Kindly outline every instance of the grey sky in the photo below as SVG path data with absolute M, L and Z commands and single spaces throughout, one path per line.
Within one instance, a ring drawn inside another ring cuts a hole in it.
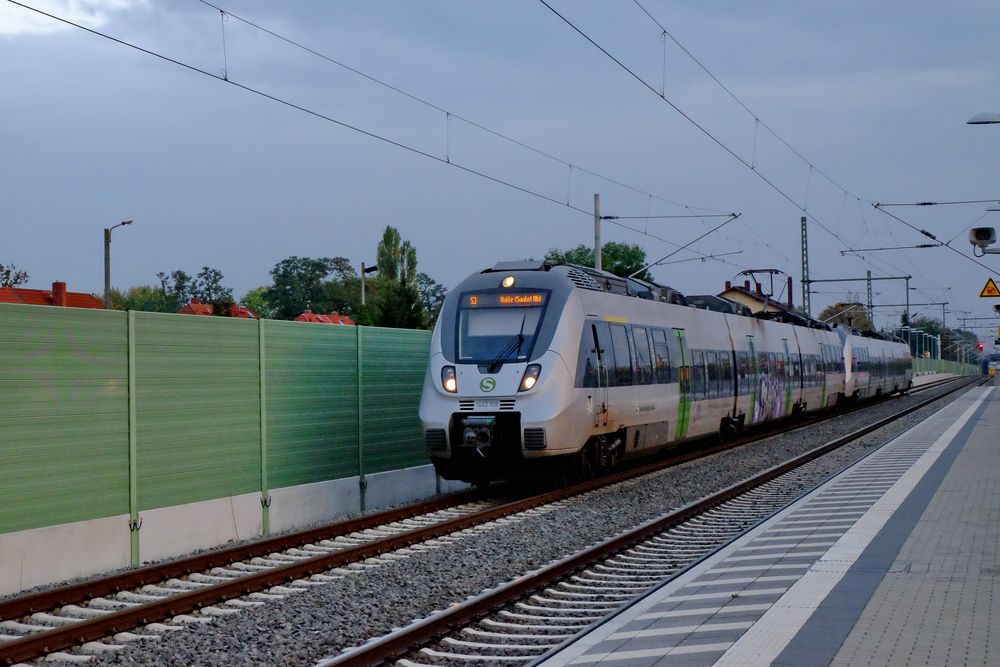
M 33 288 L 65 279 L 73 290 L 102 290 L 102 228 L 129 217 L 137 223 L 113 234 L 113 285 L 152 284 L 158 271 L 218 267 L 237 294 L 269 281 L 268 270 L 286 255 L 341 256 L 371 263 L 381 230 L 390 223 L 417 246 L 419 268 L 448 286 L 498 260 L 543 255 L 547 249 L 592 242 L 592 222 L 586 215 L 478 178 L 81 31 L 66 28 L 0 0 L 0 151 L 0 260 L 31 272 Z M 726 263 L 696 261 L 656 268 L 655 277 L 688 293 L 713 293 L 743 267 L 775 267 L 793 274 L 799 303 L 799 210 L 535 1 L 441 2 L 220 2 L 220 6 L 451 111 L 573 163 L 679 203 L 744 214 L 739 220 L 693 246 L 702 254 L 744 251 Z M 995 43 L 1000 7 L 996 2 L 676 3 L 646 0 L 642 4 L 757 114 L 811 162 L 851 192 L 873 201 L 965 200 L 1000 196 L 1000 126 L 966 126 L 974 113 L 1000 110 L 1000 78 Z M 407 145 L 587 210 L 599 191 L 604 214 L 628 216 L 689 212 L 546 160 L 378 86 L 231 18 L 225 22 L 227 74 L 237 81 Z M 632 2 L 556 2 L 552 5 L 657 89 L 665 82 L 666 96 L 854 247 L 910 245 L 927 240 L 828 183 L 765 132 L 671 42 L 664 77 L 661 32 Z M 24 0 L 139 45 L 220 75 L 224 66 L 219 13 L 194 0 Z M 911 273 L 914 302 L 948 300 L 958 309 L 989 315 L 992 302 L 977 297 L 989 272 L 945 249 L 866 253 L 865 260 L 840 256 L 841 242 L 810 224 L 811 271 L 814 278 Z M 965 230 L 984 213 L 985 205 L 892 210 L 969 253 Z M 685 244 L 718 220 L 628 220 L 635 228 Z M 606 223 L 604 239 L 641 244 L 652 261 L 672 251 L 670 245 Z M 852 286 L 817 286 L 813 312 L 852 289 L 863 295 L 862 283 Z M 902 284 L 876 283 L 876 303 L 900 303 Z M 994 212 L 977 224 L 1000 226 Z M 879 310 L 880 325 L 899 314 Z M 941 308 L 913 309 L 939 318 Z M 1000 257 L 986 257 L 986 264 L 1000 269 Z

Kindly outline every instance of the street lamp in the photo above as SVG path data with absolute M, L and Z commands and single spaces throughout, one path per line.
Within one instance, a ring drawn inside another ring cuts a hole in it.
M 109 228 L 104 228 L 104 308 L 111 309 L 110 286 L 110 253 L 111 233 L 113 229 L 118 227 L 132 224 L 133 220 L 129 219 L 121 222 Z
M 996 124 L 1000 123 L 1000 114 L 992 113 L 978 113 L 967 121 L 967 124 L 974 125 Z
M 363 308 L 366 304 L 365 281 L 365 274 L 374 272 L 378 270 L 378 266 L 377 265 L 366 267 L 364 262 L 361 262 L 361 305 Z

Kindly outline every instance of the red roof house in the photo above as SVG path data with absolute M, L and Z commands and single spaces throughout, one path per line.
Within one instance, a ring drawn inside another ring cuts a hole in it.
M 302 322 L 309 322 L 353 326 L 356 324 L 350 317 L 339 314 L 335 312 L 330 314 L 318 314 L 314 313 L 310 310 L 306 310 L 294 320 Z
M 53 282 L 51 290 L 26 289 L 18 288 L 0 288 L 0 302 L 25 304 L 100 309 L 104 308 L 103 302 L 99 298 L 87 293 L 68 292 L 66 288 L 66 282 Z
M 193 298 L 191 302 L 180 309 L 178 313 L 182 314 L 201 315 L 213 316 L 213 305 L 201 303 L 199 299 Z M 259 319 L 255 313 L 245 306 L 237 304 L 233 304 L 230 309 L 230 316 L 236 318 L 255 319 Z

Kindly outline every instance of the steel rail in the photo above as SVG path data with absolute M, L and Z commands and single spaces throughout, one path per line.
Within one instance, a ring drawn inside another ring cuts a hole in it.
M 594 546 L 465 601 L 437 614 L 320 663 L 321 667 L 356 667 L 376 665 L 398 658 L 421 646 L 503 607 L 522 596 L 550 585 L 563 578 L 707 511 L 746 492 L 939 400 L 973 383 L 971 381 L 955 387 L 943 394 L 931 397 L 915 405 L 824 444 L 773 468 L 626 533 Z
M 190 611 L 354 562 L 547 504 L 786 432 L 814 425 L 816 421 L 784 422 L 772 428 L 703 449 L 686 452 L 560 489 L 406 532 L 384 539 L 303 560 L 287 565 L 147 603 L 0 644 L 0 665 L 18 662 Z M 11 599 L 0 603 L 0 620 L 12 619 L 179 576 L 183 576 L 253 557 L 358 531 L 481 498 L 479 492 L 465 492 L 449 497 L 348 520 L 306 531 L 262 540 L 94 580 Z M 948 379 L 919 387 L 924 390 L 955 380 Z M 828 411 L 819 421 L 839 416 L 843 413 Z M 850 411 L 871 407 L 873 402 L 865 402 Z
M 109 576 L 0 601 L 0 621 L 18 618 L 33 613 L 80 602 L 93 598 L 222 566 L 250 558 L 325 540 L 455 506 L 482 498 L 481 492 L 467 491 L 443 498 L 412 504 L 386 511 L 342 521 L 312 529 L 263 539 L 245 544 L 220 549 L 173 561 L 148 566 Z

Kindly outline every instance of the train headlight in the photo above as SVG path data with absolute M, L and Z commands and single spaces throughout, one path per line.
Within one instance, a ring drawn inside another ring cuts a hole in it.
M 541 366 L 537 364 L 529 364 L 526 368 L 520 384 L 519 391 L 527 391 L 533 388 L 537 382 L 541 370 Z
M 441 372 L 441 380 L 444 390 L 449 393 L 457 393 L 457 378 L 455 368 L 454 366 L 443 366 Z

